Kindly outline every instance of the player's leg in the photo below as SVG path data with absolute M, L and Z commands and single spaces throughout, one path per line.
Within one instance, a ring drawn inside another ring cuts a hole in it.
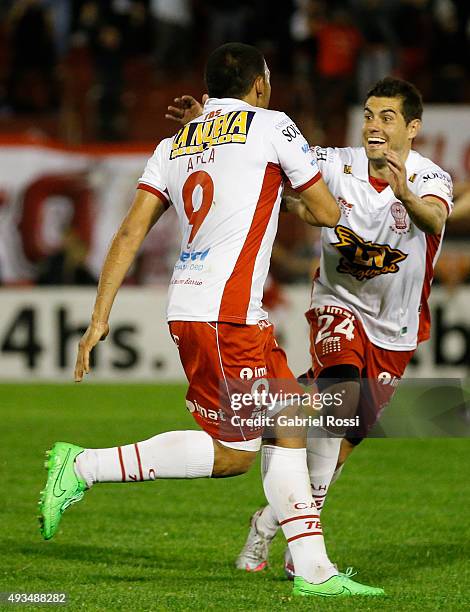
M 45 489 L 41 495 L 40 508 L 41 531 L 45 539 L 50 539 L 56 531 L 62 514 L 70 505 L 81 500 L 85 491 L 97 483 L 114 482 L 138 482 L 161 479 L 186 479 L 235 476 L 247 472 L 258 453 L 227 448 L 212 438 L 205 431 L 167 431 L 146 440 L 127 445 L 98 449 L 85 449 L 75 445 L 63 442 L 56 443 L 49 452 L 46 464 L 48 471 L 48 478 Z
M 356 322 L 351 312 L 336 308 L 333 314 L 328 314 L 327 309 L 315 309 L 306 314 L 310 325 L 310 348 L 313 369 L 298 378 L 302 383 L 311 384 L 317 379 L 319 391 L 333 395 L 337 392 L 342 394 L 341 413 L 332 415 L 350 419 L 356 413 L 360 392 L 359 378 L 360 372 L 364 365 L 362 360 L 363 333 L 361 328 L 356 329 Z M 323 430 L 311 428 L 307 438 L 307 460 L 312 492 L 320 513 L 331 481 L 337 469 L 337 478 L 341 469 L 338 460 L 342 442 L 341 431 L 331 432 L 339 437 L 333 437 Z M 279 523 L 272 507 L 268 506 L 257 511 L 252 517 L 250 530 L 245 545 L 237 559 L 236 567 L 250 571 L 257 571 L 266 567 L 269 545 L 279 528 Z M 286 575 L 291 576 L 291 561 L 289 551 L 286 555 Z M 336 336 L 331 336 L 335 329 L 340 329 Z
M 306 460 L 305 437 L 306 432 L 286 428 L 283 422 L 277 420 L 274 429 L 275 439 L 273 444 L 265 444 L 262 450 L 262 465 L 263 485 L 266 497 L 286 537 L 296 570 L 293 593 L 297 595 L 322 596 L 336 596 L 345 594 L 378 595 L 383 594 L 383 590 L 358 584 L 343 575 L 338 575 L 338 571 L 328 558 L 318 511 L 312 493 Z M 297 384 L 287 364 L 285 353 L 278 347 L 271 328 L 265 332 L 270 334 L 266 350 L 268 369 L 271 380 L 282 380 L 281 387 L 288 386 L 287 391 L 292 393 L 294 387 L 301 397 L 302 389 Z M 302 414 L 302 409 L 294 403 L 282 409 L 282 413 L 289 417 L 297 413 Z
M 187 406 L 204 431 L 174 431 L 161 433 L 146 440 L 116 447 L 96 449 L 86 449 L 67 443 L 58 443 L 53 446 L 47 461 L 48 477 L 45 489 L 41 494 L 40 507 L 41 531 L 45 539 L 51 538 L 56 531 L 62 514 L 67 507 L 83 498 L 84 492 L 95 483 L 112 482 L 132 482 L 171 478 L 227 477 L 244 473 L 251 465 L 260 446 L 260 438 L 254 432 L 250 447 L 232 448 L 217 441 L 220 420 L 223 416 L 219 386 L 220 370 L 217 359 L 218 347 L 214 333 L 215 328 L 205 324 L 185 324 L 179 321 L 172 335 L 177 337 L 182 361 L 190 383 L 187 398 Z M 239 432 L 232 432 L 235 437 Z

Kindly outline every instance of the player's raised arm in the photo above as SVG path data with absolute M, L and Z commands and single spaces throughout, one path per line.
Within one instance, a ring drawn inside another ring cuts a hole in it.
M 425 189 L 428 193 L 420 197 L 412 192 L 407 185 L 407 178 L 405 164 L 396 152 L 390 150 L 384 153 L 389 171 L 389 183 L 396 197 L 405 207 L 412 221 L 419 229 L 428 234 L 436 235 L 441 233 L 446 222 L 450 207 L 449 202 L 452 196 L 450 178 L 444 173 L 433 172 L 433 176 L 429 183 L 429 188 Z M 437 191 L 435 183 L 437 183 Z
M 166 204 L 154 194 L 144 190 L 138 189 L 130 209 L 113 239 L 106 257 L 100 276 L 94 308 L 89 326 L 79 343 L 74 377 L 76 382 L 80 382 L 85 374 L 89 372 L 90 352 L 99 341 L 105 339 L 109 330 L 108 320 L 115 297 L 146 235 L 166 209 Z

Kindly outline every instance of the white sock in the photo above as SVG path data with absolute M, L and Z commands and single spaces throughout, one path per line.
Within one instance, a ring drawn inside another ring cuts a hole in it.
M 292 449 L 269 445 L 265 445 L 262 450 L 262 469 L 264 476 L 263 484 L 266 497 L 279 521 L 289 545 L 297 575 L 310 582 L 317 583 L 323 582 L 337 573 L 327 554 L 318 512 L 311 491 L 307 466 L 305 449 Z
M 329 486 L 340 476 L 342 470 L 342 466 L 335 471 L 341 443 L 341 439 L 337 438 L 309 438 L 307 442 L 307 463 L 312 489 L 312 493 L 315 500 L 318 511 L 321 513 Z M 273 509 L 268 505 L 263 510 L 256 522 L 256 526 L 258 530 L 269 537 L 274 537 L 279 528 L 279 523 Z M 263 472 L 262 476 L 264 480 L 265 475 Z
M 339 454 L 342 438 L 307 437 L 307 463 L 312 489 L 312 493 L 319 511 L 321 512 L 325 501 L 328 490 L 335 472 Z
M 131 482 L 157 479 L 162 478 L 194 478 L 211 477 L 214 461 L 214 451 L 213 440 L 207 433 L 200 431 L 174 431 L 162 433 L 142 442 L 116 447 L 100 449 L 87 449 L 76 457 L 75 468 L 78 476 L 85 480 L 88 487 L 97 482 Z

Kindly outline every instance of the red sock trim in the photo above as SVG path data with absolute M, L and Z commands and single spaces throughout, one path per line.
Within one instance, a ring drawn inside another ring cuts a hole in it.
M 134 445 L 138 463 L 139 470 L 140 480 L 143 481 L 143 473 L 140 455 L 137 443 L 134 444 Z
M 281 526 L 296 520 L 308 519 L 312 518 L 313 519 L 320 519 L 320 515 L 301 515 L 303 516 L 299 516 L 291 517 L 282 521 L 279 523 Z
M 120 466 L 121 468 L 122 482 L 125 482 L 126 480 L 126 476 L 123 459 L 121 447 L 118 447 L 118 451 Z
M 299 534 L 288 539 L 287 540 L 288 543 L 304 537 L 313 536 L 317 536 L 317 535 L 321 536 L 324 534 L 320 531 L 316 532 L 312 532 Z

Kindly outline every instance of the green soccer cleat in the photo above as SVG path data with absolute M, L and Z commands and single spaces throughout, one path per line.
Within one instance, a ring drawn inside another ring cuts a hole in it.
M 333 597 L 364 596 L 380 596 L 385 595 L 384 589 L 364 585 L 354 581 L 345 574 L 341 574 L 332 577 L 322 583 L 318 584 L 309 583 L 301 577 L 297 576 L 294 579 L 293 595 L 302 596 L 313 596 L 326 598 Z
M 84 451 L 84 448 L 64 442 L 56 442 L 51 450 L 46 452 L 45 468 L 49 471 L 45 489 L 41 492 L 39 504 L 40 510 L 39 520 L 41 533 L 45 540 L 51 539 L 56 532 L 63 512 L 72 504 L 81 500 L 87 487 L 86 483 L 77 476 L 74 469 L 74 462 L 77 455 Z

